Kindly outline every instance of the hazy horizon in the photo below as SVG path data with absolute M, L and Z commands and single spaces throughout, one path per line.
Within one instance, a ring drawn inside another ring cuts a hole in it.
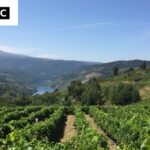
M 109 61 L 104 62 L 106 61 L 102 62 L 103 61 L 90 61 L 86 60 L 88 61 L 82 60 L 68 59 L 63 59 L 49 58 L 39 57 L 28 55 L 16 53 L 14 52 L 15 53 L 11 52 L 8 52 L 0 49 L 0 52 L 5 52 L 6 53 L 18 55 L 22 56 L 35 58 L 44 59 L 57 60 L 72 61 L 78 61 L 85 62 L 89 62 L 93 63 L 91 62 L 96 63 L 109 63 L 119 61 L 130 61 L 137 60 L 146 61 L 150 61 L 150 59 L 121 59 Z
M 78 0 L 74 1 L 66 0 L 51 1 L 47 0 L 43 1 L 33 0 L 19 1 L 19 26 L 13 27 L 0 27 L 0 31 L 1 35 L 0 40 L 0 49 L 8 52 L 26 55 L 34 57 L 67 60 L 74 60 L 96 62 L 109 62 L 119 60 L 132 60 L 136 59 L 149 60 L 150 52 L 149 48 L 150 46 L 150 8 L 149 10 L 150 1 L 146 0 L 141 1 L 139 0 L 128 0 L 124 1 L 116 0 L 112 1 L 94 0 L 95 1 L 87 0 Z

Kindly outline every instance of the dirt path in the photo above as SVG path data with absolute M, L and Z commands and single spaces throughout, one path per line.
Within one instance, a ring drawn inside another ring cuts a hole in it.
M 108 141 L 108 146 L 110 150 L 116 150 L 116 143 L 111 139 L 110 139 L 104 131 L 98 127 L 94 121 L 94 119 L 88 115 L 85 116 L 86 118 L 90 123 L 92 127 L 93 128 L 97 130 L 97 132 L 105 137 L 107 137 Z
M 150 97 L 150 86 L 146 86 L 141 89 L 140 90 L 140 95 L 144 101 L 144 99 L 149 99 Z
M 64 133 L 63 138 L 59 141 L 64 142 L 66 142 L 68 140 L 72 137 L 75 136 L 76 132 L 76 131 L 73 125 L 74 124 L 75 116 L 73 115 L 68 115 L 67 118 L 66 123 L 64 129 Z

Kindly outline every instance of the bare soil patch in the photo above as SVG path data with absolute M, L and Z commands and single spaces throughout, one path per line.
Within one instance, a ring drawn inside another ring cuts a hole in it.
M 59 141 L 64 142 L 65 142 L 71 138 L 76 135 L 76 130 L 73 125 L 74 124 L 75 116 L 73 115 L 68 115 L 67 118 L 66 123 L 64 129 L 64 133 L 63 138 Z
M 150 97 L 150 86 L 146 86 L 140 90 L 140 95 L 142 99 L 149 99 Z
M 98 127 L 94 121 L 94 119 L 88 115 L 85 115 L 85 116 L 87 120 L 88 121 L 89 121 L 92 127 L 92 128 L 96 129 L 97 133 L 101 134 L 102 135 L 108 139 L 108 146 L 110 150 L 116 150 L 116 146 L 117 148 L 116 143 L 116 142 L 112 140 L 112 139 L 108 137 L 106 133 L 99 127 Z

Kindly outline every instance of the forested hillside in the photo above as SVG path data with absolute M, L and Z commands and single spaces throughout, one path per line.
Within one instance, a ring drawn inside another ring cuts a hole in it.
M 131 60 L 127 61 L 119 61 L 107 63 L 98 64 L 89 66 L 85 66 L 74 71 L 70 74 L 65 75 L 54 79 L 54 80 L 50 82 L 50 85 L 54 86 L 56 85 L 61 88 L 67 87 L 69 85 L 70 81 L 75 80 L 81 80 L 83 83 L 88 81 L 93 78 L 102 77 L 108 77 L 113 76 L 113 68 L 116 67 L 118 68 L 120 72 L 122 72 L 131 68 L 136 69 L 140 67 L 143 63 L 144 62 L 146 63 L 147 67 L 150 67 L 150 61 L 136 60 Z
M 70 73 L 74 70 L 80 67 L 93 64 L 88 62 L 70 61 L 59 60 L 43 59 L 25 56 L 23 55 L 13 54 L 2 51 L 0 51 L 0 101 L 2 102 L 11 101 L 15 99 L 16 98 L 29 95 L 32 95 L 36 88 L 37 87 L 42 85 L 47 84 L 47 82 L 52 80 L 55 77 L 59 77 L 65 74 Z
M 150 65 L 149 61 L 134 60 L 132 61 L 120 61 L 102 64 L 98 64 L 86 62 L 71 61 L 55 60 L 35 58 L 21 55 L 12 54 L 0 51 L 0 92 L 0 98 L 2 103 L 8 101 L 14 101 L 15 99 L 22 98 L 25 96 L 32 95 L 35 90 L 36 86 L 44 84 L 49 85 L 55 88 L 61 89 L 66 91 L 67 88 L 73 80 L 80 80 L 73 86 L 79 86 L 82 90 L 78 93 L 80 93 L 80 98 L 78 98 L 83 100 L 90 97 L 88 88 L 85 88 L 87 83 L 92 92 L 92 88 L 98 83 L 93 83 L 89 84 L 88 81 L 90 81 L 94 78 L 99 81 L 101 87 L 97 87 L 98 89 L 102 89 L 102 93 L 100 93 L 104 102 L 104 99 L 109 99 L 109 97 L 106 97 L 107 90 L 107 84 L 110 88 L 113 83 L 135 83 L 137 88 L 142 87 L 144 84 L 143 90 L 140 90 L 140 93 L 143 97 L 148 90 L 149 92 L 149 87 L 146 87 L 146 84 L 149 84 L 149 70 L 145 71 L 145 70 L 139 69 L 145 62 L 147 69 Z M 114 77 L 114 71 L 115 67 L 118 71 L 119 75 Z M 55 100 L 54 95 L 53 97 L 54 103 L 60 102 L 59 98 Z M 85 82 L 85 87 L 81 84 Z M 42 103 L 42 99 L 40 101 L 39 103 Z M 65 100 L 61 100 L 61 104 L 62 102 Z M 99 94 L 98 92 L 94 94 Z M 68 95 L 65 96 L 68 97 Z
M 0 72 L 4 72 L 6 71 L 11 74 L 12 74 L 12 71 L 16 76 L 20 76 L 20 78 L 30 83 L 34 83 L 43 82 L 46 80 L 50 80 L 54 78 L 55 77 L 59 77 L 65 74 L 71 73 L 71 72 L 80 67 L 92 64 L 94 63 L 87 62 L 73 61 L 57 60 L 47 59 L 37 58 L 20 55 L 8 53 L 1 51 L 0 52 Z
M 113 104 L 120 105 L 125 105 L 133 103 L 141 102 L 141 101 L 149 99 L 150 87 L 150 70 L 149 68 L 145 69 L 140 68 L 136 69 L 132 69 L 130 68 L 123 71 L 119 71 L 116 75 L 115 69 L 111 72 L 115 71 L 111 77 L 100 77 L 94 78 L 89 81 L 83 84 L 80 80 L 76 80 L 72 81 L 68 87 L 62 90 L 56 90 L 52 93 L 51 94 L 47 93 L 42 95 L 32 96 L 28 98 L 25 98 L 29 105 L 30 104 L 34 105 L 49 104 L 49 105 L 53 104 L 57 104 L 66 105 L 68 106 L 76 104 L 85 105 L 109 105 Z M 16 102 L 19 106 L 24 106 L 24 102 L 25 100 L 20 99 L 20 103 Z

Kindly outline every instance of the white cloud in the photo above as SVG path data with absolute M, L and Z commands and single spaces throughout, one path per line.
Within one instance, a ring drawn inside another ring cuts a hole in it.
M 91 28 L 98 27 L 98 26 L 102 26 L 112 24 L 109 22 L 99 22 L 95 23 L 92 23 L 80 25 L 72 26 L 65 27 L 59 28 L 53 29 L 55 30 L 59 30 L 57 31 L 61 30 L 59 31 L 64 30 L 77 29 Z
M 63 27 L 52 29 L 56 31 L 61 31 L 75 29 L 88 29 L 92 28 L 90 29 L 97 27 L 101 27 L 109 25 L 121 25 L 119 26 L 124 25 L 134 25 L 134 24 L 136 25 L 147 24 L 149 25 L 150 23 L 148 22 L 139 22 L 135 20 L 118 20 L 114 21 L 100 22 L 98 22 L 90 23 L 78 25 L 71 26 L 65 27 Z

